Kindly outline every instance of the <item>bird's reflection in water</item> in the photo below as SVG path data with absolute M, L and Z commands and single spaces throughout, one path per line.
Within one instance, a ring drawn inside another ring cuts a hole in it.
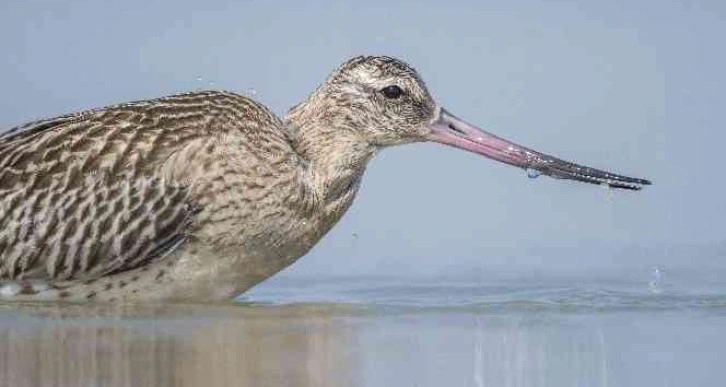
M 183 385 L 194 386 L 238 385 L 259 386 L 338 386 L 351 384 L 350 331 L 356 324 L 340 323 L 351 315 L 350 310 L 333 306 L 177 306 L 167 307 L 60 306 L 24 305 L 19 314 L 15 305 L 0 310 L 0 361 L 0 385 L 25 386 L 92 386 L 96 385 L 143 386 Z
M 634 310 L 584 313 L 556 309 L 529 309 L 524 305 L 504 310 L 483 306 L 452 308 L 313 305 L 203 305 L 155 307 L 145 306 L 110 307 L 92 306 L 4 306 L 0 305 L 0 386 L 324 386 L 583 386 L 656 385 L 722 385 L 723 373 L 719 367 L 726 345 L 724 313 L 719 309 L 710 318 L 695 320 L 690 313 Z

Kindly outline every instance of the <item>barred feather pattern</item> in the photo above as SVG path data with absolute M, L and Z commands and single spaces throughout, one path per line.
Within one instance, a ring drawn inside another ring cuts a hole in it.
M 309 251 L 345 213 L 354 200 L 368 162 L 380 148 L 422 140 L 428 129 L 435 105 L 418 74 L 405 63 L 389 57 L 357 57 L 343 64 L 308 98 L 289 112 L 284 123 L 265 107 L 241 95 L 214 91 L 189 93 L 87 111 L 31 123 L 0 133 L 0 299 L 149 300 L 202 300 L 231 298 L 278 272 Z M 379 91 L 393 84 L 405 90 L 398 99 L 389 99 Z
M 127 104 L 40 121 L 10 130 L 0 138 L 0 280 L 46 279 L 57 281 L 92 279 L 134 269 L 149 263 L 181 245 L 196 232 L 204 234 L 204 224 L 225 222 L 240 223 L 245 211 L 224 212 L 235 202 L 229 186 L 241 183 L 236 189 L 252 188 L 245 196 L 247 202 L 260 201 L 280 184 L 292 184 L 291 177 L 269 184 L 246 177 L 262 173 L 263 179 L 289 158 L 291 150 L 279 120 L 262 106 L 242 96 L 223 92 L 198 92 Z M 243 146 L 237 153 L 245 161 L 242 166 L 231 163 L 229 144 Z M 216 233 L 223 225 L 218 225 L 210 235 L 221 239 L 225 233 Z M 235 206 L 246 206 L 242 201 Z

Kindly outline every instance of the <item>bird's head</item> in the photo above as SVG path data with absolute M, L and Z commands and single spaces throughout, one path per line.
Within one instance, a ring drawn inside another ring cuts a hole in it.
M 619 175 L 569 162 L 532 150 L 484 131 L 454 116 L 435 102 L 418 73 L 402 60 L 383 56 L 361 56 L 349 60 L 341 65 L 310 97 L 307 102 L 294 109 L 291 113 L 293 117 L 303 115 L 316 120 L 342 137 L 355 139 L 358 143 L 377 148 L 414 142 L 429 141 L 441 143 L 479 154 L 495 160 L 557 178 L 568 179 L 620 188 L 636 190 L 651 183 L 647 180 Z

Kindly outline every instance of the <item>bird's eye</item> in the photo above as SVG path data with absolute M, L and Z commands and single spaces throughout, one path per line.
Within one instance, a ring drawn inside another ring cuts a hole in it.
M 403 91 L 399 86 L 395 85 L 391 85 L 383 88 L 381 91 L 384 96 L 389 99 L 396 99 L 400 97 L 403 93 Z

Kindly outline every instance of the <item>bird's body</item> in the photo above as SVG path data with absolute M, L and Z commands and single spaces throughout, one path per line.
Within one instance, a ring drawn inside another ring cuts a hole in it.
M 123 105 L 30 124 L 0 142 L 0 249 L 2 253 L 0 277 L 7 281 L 3 293 L 19 298 L 112 299 L 158 298 L 163 299 L 230 298 L 284 268 L 314 245 L 351 203 L 360 176 L 353 176 L 349 184 L 323 200 L 313 186 L 316 173 L 309 162 L 294 150 L 290 132 L 271 112 L 246 97 L 226 92 L 200 92 Z
M 263 106 L 243 96 L 225 92 L 197 92 L 99 109 L 31 123 L 8 131 L 0 137 L 0 300 L 209 300 L 230 299 L 291 264 L 317 243 L 351 205 L 368 161 L 380 148 L 430 138 L 467 149 L 453 140 L 434 138 L 430 127 L 451 116 L 436 107 L 417 74 L 401 61 L 384 57 L 360 57 L 345 63 L 317 90 L 282 121 Z M 643 184 L 647 181 L 606 174 L 592 179 L 586 169 L 561 171 L 541 154 L 510 150 L 502 161 L 516 165 L 515 156 L 554 176 L 631 188 L 621 182 Z M 456 132 L 469 130 L 462 125 Z

